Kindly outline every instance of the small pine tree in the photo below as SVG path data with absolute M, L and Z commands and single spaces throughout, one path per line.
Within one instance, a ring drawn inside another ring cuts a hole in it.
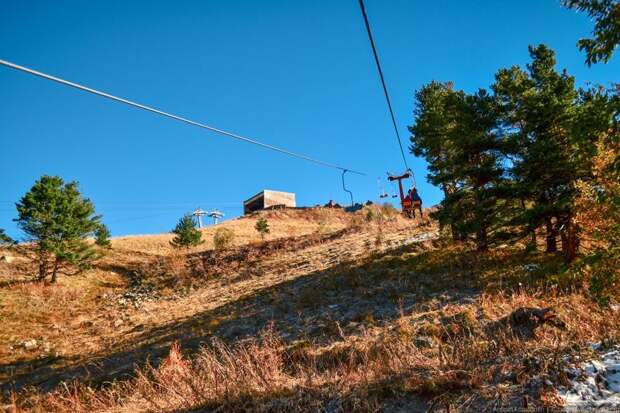
M 0 246 L 8 246 L 13 245 L 16 243 L 15 242 L 12 238 L 7 235 L 6 234 L 4 229 L 0 229 Z
M 174 248 L 187 248 L 198 245 L 202 243 L 202 234 L 196 227 L 195 219 L 190 215 L 186 213 L 179 221 L 176 226 L 172 231 L 176 235 L 170 243 Z
M 255 226 L 256 231 L 260 234 L 262 241 L 265 237 L 270 231 L 267 219 L 263 217 L 260 217 L 257 221 L 255 225 Z
M 62 271 L 66 272 L 68 267 L 77 268 L 78 272 L 89 267 L 96 254 L 91 244 L 87 242 L 87 238 L 94 235 L 95 231 L 101 226 L 100 216 L 96 215 L 94 206 L 90 200 L 84 198 L 79 192 L 77 182 L 66 183 L 58 176 L 44 176 L 36 182 L 29 192 L 25 194 L 17 204 L 18 217 L 15 221 L 36 247 L 35 250 L 38 255 L 39 271 L 37 280 L 41 281 L 51 275 L 51 283 L 55 283 L 58 273 Z
M 95 231 L 95 244 L 101 247 L 107 248 L 111 248 L 110 233 L 108 227 L 103 224 L 101 224 L 99 228 Z

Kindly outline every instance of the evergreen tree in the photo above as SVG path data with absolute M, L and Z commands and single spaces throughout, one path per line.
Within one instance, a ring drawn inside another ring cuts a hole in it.
M 172 231 L 176 235 L 170 242 L 171 245 L 176 248 L 188 248 L 192 246 L 196 246 L 202 243 L 202 234 L 200 230 L 196 228 L 196 224 L 194 218 L 189 214 L 185 214 L 179 221 L 176 226 Z
M 614 103 L 618 99 L 599 88 L 576 90 L 574 78 L 555 69 L 555 52 L 543 45 L 529 48 L 532 61 L 524 71 L 516 66 L 498 71 L 491 95 L 484 90 L 471 94 L 454 90 L 450 83 L 431 82 L 416 93 L 416 103 L 411 131 L 412 153 L 425 157 L 429 165 L 429 181 L 443 189 L 444 197 L 435 216 L 441 224 L 450 226 L 455 240 L 473 238 L 481 251 L 496 241 L 530 236 L 530 245 L 536 247 L 536 229 L 544 227 L 547 233 L 547 251 L 556 252 L 558 237 L 562 242 L 562 249 L 567 263 L 575 259 L 580 243 L 580 227 L 575 213 L 579 190 L 577 183 L 593 179 L 593 160 L 597 154 L 597 142 L 600 136 L 609 132 L 618 118 Z
M 101 224 L 97 230 L 95 232 L 95 244 L 102 247 L 107 248 L 111 248 L 110 233 L 108 227 L 103 224 Z
M 15 243 L 15 241 L 5 233 L 5 230 L 0 228 L 0 246 L 7 246 L 14 245 Z
M 484 89 L 472 95 L 452 89 L 451 85 L 433 82 L 424 87 L 417 93 L 414 125 L 410 128 L 413 153 L 426 158 L 429 163 L 428 181 L 443 188 L 445 196 L 435 217 L 444 225 L 450 225 L 455 239 L 473 238 L 479 250 L 485 250 L 500 234 L 501 218 L 497 188 L 502 181 L 504 173 L 501 161 L 501 150 L 502 144 L 497 135 L 497 118 L 494 100 Z
M 612 55 L 615 49 L 620 43 L 620 3 L 616 0 L 562 0 L 565 6 L 583 11 L 587 13 L 589 17 L 595 21 L 595 25 L 592 33 L 595 38 L 587 39 L 580 39 L 578 42 L 579 50 L 586 50 L 586 62 L 589 66 L 594 63 L 601 62 L 608 62 Z
M 511 166 L 510 171 L 515 182 L 513 196 L 519 198 L 525 207 L 518 224 L 527 224 L 527 230 L 532 231 L 543 224 L 547 231 L 547 252 L 556 251 L 556 237 L 560 235 L 566 260 L 570 262 L 575 257 L 579 244 L 579 228 L 574 218 L 574 200 L 577 194 L 574 182 L 589 175 L 591 154 L 594 142 L 585 135 L 577 133 L 579 99 L 573 78 L 564 71 L 560 73 L 555 70 L 555 52 L 543 45 L 529 48 L 532 61 L 527 67 L 527 72 L 515 67 L 498 71 L 493 89 L 501 107 L 503 127 L 511 148 L 507 155 Z
M 270 231 L 269 227 L 268 222 L 265 217 L 260 217 L 257 221 L 255 225 L 256 232 L 257 231 L 260 235 L 263 241 L 265 237 Z
M 426 178 L 432 184 L 440 187 L 446 199 L 457 191 L 457 182 L 449 177 L 453 175 L 454 164 L 451 159 L 453 150 L 450 143 L 450 137 L 454 135 L 458 114 L 456 102 L 461 99 L 462 92 L 454 91 L 451 83 L 442 83 L 433 81 L 420 89 L 415 95 L 414 124 L 408 129 L 411 133 L 410 141 L 412 142 L 411 150 L 414 155 L 425 158 L 428 164 L 429 173 Z M 459 233 L 456 227 L 459 218 L 444 210 L 440 205 L 440 209 L 436 215 L 441 225 L 450 227 L 454 241 L 462 239 L 463 235 Z
M 44 280 L 51 274 L 51 282 L 55 283 L 59 272 L 66 272 L 70 266 L 79 271 L 88 268 L 96 253 L 86 240 L 91 235 L 101 226 L 100 216 L 95 215 L 95 209 L 90 200 L 83 198 L 79 191 L 77 182 L 64 183 L 61 178 L 54 176 L 43 176 L 21 199 L 17 204 L 18 218 L 15 220 L 30 240 L 35 244 L 39 262 L 39 269 L 38 280 Z
M 455 130 L 455 134 L 452 138 L 454 173 L 451 179 L 458 182 L 458 190 L 446 199 L 446 204 L 456 203 L 456 208 L 460 211 L 458 224 L 459 232 L 474 237 L 478 250 L 486 250 L 490 244 L 499 239 L 504 239 L 503 228 L 503 216 L 502 211 L 507 205 L 500 203 L 498 187 L 504 182 L 504 169 L 502 163 L 502 143 L 497 134 L 497 117 L 494 98 L 482 89 L 475 94 L 463 96 L 460 102 L 459 115 Z

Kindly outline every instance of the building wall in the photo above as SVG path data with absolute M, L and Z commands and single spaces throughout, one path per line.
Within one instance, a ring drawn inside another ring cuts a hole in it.
M 265 190 L 244 201 L 244 214 L 246 214 L 259 210 L 280 205 L 288 207 L 296 207 L 296 201 L 295 194 L 291 193 L 269 190 Z
M 265 190 L 264 193 L 264 208 L 266 208 L 278 205 L 283 205 L 289 207 L 296 207 L 296 199 L 294 193 L 281 192 L 277 191 Z

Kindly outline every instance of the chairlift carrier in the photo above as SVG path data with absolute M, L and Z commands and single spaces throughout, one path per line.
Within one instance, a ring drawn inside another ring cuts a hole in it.
M 380 199 L 387 198 L 388 196 L 388 195 L 383 188 L 383 187 L 381 184 L 381 179 L 379 178 L 377 178 L 377 183 L 379 191 L 379 197 Z
M 417 192 L 415 182 L 414 180 L 406 196 L 403 190 L 403 185 L 402 181 L 413 177 L 413 172 L 409 169 L 400 175 L 393 175 L 388 172 L 388 180 L 391 182 L 398 181 L 402 212 L 406 217 L 413 218 L 415 217 L 415 209 L 419 210 L 421 217 L 422 215 L 422 200 Z

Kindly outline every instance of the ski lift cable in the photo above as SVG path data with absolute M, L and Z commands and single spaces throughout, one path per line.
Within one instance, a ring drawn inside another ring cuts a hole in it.
M 377 49 L 375 44 L 370 25 L 363 0 L 359 0 L 359 4 L 364 21 L 374 58 L 385 96 L 388 108 L 401 153 L 403 161 L 407 170 L 410 169 L 407 162 L 404 151 L 401 139 L 396 122 L 394 113 L 385 80 L 378 55 Z
M 365 176 L 365 172 L 360 172 L 302 154 L 268 144 L 230 132 L 220 129 L 195 121 L 145 105 L 119 97 L 76 83 L 41 72 L 0 59 L 0 64 L 10 68 L 24 72 L 49 80 L 118 102 L 154 113 L 214 132 L 222 135 L 252 144 L 274 151 L 323 166 L 340 170 L 344 172 L 349 172 L 360 175 Z

